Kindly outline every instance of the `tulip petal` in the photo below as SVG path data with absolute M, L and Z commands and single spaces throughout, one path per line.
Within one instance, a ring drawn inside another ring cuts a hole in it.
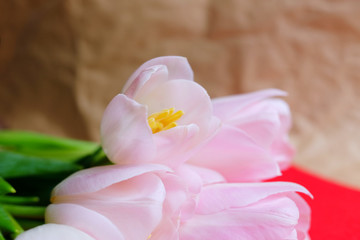
M 162 131 L 154 135 L 154 140 L 157 147 L 157 156 L 155 161 L 166 165 L 175 168 L 184 162 L 190 156 L 193 151 L 199 137 L 199 127 L 194 124 L 187 125 L 175 127 L 165 131 Z
M 172 171 L 167 167 L 162 165 L 152 164 L 144 164 L 140 165 L 114 165 L 95 167 L 79 171 L 67 178 L 55 187 L 52 194 L 53 199 L 60 196 L 75 195 L 96 192 L 109 186 L 116 183 L 127 180 L 140 175 L 151 172 Z
M 165 188 L 161 179 L 157 174 L 151 173 L 145 173 L 123 181 L 118 182 L 98 191 L 85 194 L 70 195 L 64 196 L 56 196 L 54 202 L 57 203 L 63 203 L 61 202 L 76 204 L 98 213 L 110 220 L 121 232 L 125 239 L 146 239 L 161 220 L 163 204 L 165 197 Z
M 236 116 L 226 122 L 228 124 L 236 127 L 244 131 L 255 140 L 255 142 L 264 147 L 268 148 L 275 139 L 279 136 L 283 136 L 287 134 L 291 126 L 291 118 L 290 111 L 288 106 L 283 100 L 279 99 L 267 99 L 262 101 L 255 104 L 243 111 L 238 112 Z
M 228 209 L 236 207 L 242 207 L 247 206 L 275 194 L 291 192 L 300 192 L 312 196 L 305 188 L 297 184 L 289 182 L 265 182 L 261 183 L 242 183 L 216 184 L 207 186 L 203 188 L 200 194 L 199 199 L 197 210 L 197 214 L 209 214 L 219 212 Z
M 182 178 L 184 183 L 186 184 L 188 188 L 191 193 L 196 194 L 200 193 L 202 187 L 207 185 L 210 184 L 216 183 L 225 182 L 225 179 L 217 172 L 210 169 L 204 168 L 199 167 L 188 164 L 184 164 L 176 170 L 176 174 L 181 178 Z
M 66 225 L 54 224 L 46 224 L 39 226 L 26 231 L 19 235 L 16 239 L 17 240 L 65 240 L 63 239 L 70 240 L 95 240 L 95 238 L 91 237 L 83 232 L 75 228 Z
M 149 90 L 150 91 L 158 85 L 169 80 L 168 77 L 168 69 L 163 65 L 156 65 L 145 69 L 141 72 L 139 74 L 124 92 L 124 94 L 130 98 L 134 99 L 138 95 L 146 94 Z
M 215 137 L 189 160 L 188 163 L 203 167 L 209 168 L 218 172 L 225 177 L 228 182 L 237 181 L 257 181 L 262 180 L 280 175 L 279 167 L 276 162 L 271 159 L 267 151 L 259 146 L 244 132 L 238 129 L 228 125 L 223 125 Z
M 161 174 L 161 178 L 163 182 L 166 192 L 166 197 L 163 205 L 163 209 L 164 215 L 169 216 L 171 216 L 179 214 L 179 210 L 181 206 L 182 205 L 187 201 L 188 197 L 188 193 L 185 185 L 183 179 L 182 179 L 178 176 L 174 174 L 164 173 L 166 174 Z
M 131 94 L 135 95 L 137 91 L 128 90 L 132 88 L 135 89 L 140 89 L 142 85 L 146 83 L 146 81 L 138 81 L 136 80 L 141 73 L 152 67 L 157 65 L 161 65 L 166 66 L 169 74 L 168 78 L 171 80 L 176 79 L 180 79 L 193 80 L 193 72 L 186 58 L 177 56 L 168 56 L 162 57 L 155 58 L 146 62 L 137 69 L 130 77 L 123 89 L 123 93 L 130 91 L 134 92 Z
M 160 224 L 158 225 L 161 227 L 156 228 L 149 239 L 150 240 L 152 239 L 157 240 L 179 240 L 178 227 L 172 220 L 168 218 L 164 218 Z
M 297 206 L 299 210 L 299 219 L 296 228 L 298 240 L 305 240 L 310 239 L 308 233 L 310 226 L 311 210 L 309 206 L 305 200 L 302 197 L 295 193 L 287 193 L 287 196 L 293 200 Z
M 96 239 L 120 240 L 125 239 L 123 235 L 111 221 L 102 215 L 96 212 L 82 206 L 75 204 L 63 203 L 65 204 L 53 204 L 49 205 L 47 209 L 45 218 L 47 223 L 51 223 L 62 224 L 70 226 L 80 230 L 88 234 Z M 68 239 L 66 238 L 60 238 L 63 239 Z
M 266 89 L 268 90 L 263 90 L 252 93 L 247 94 L 235 95 L 226 97 L 222 97 L 214 99 L 212 101 L 214 109 L 214 115 L 218 117 L 221 120 L 225 122 L 230 119 L 235 115 L 235 113 L 253 104 L 262 100 L 270 97 L 281 96 L 285 96 L 286 92 L 276 89 Z
M 108 106 L 104 113 L 101 125 L 101 133 L 103 149 L 110 160 L 116 163 L 133 163 L 142 162 L 146 159 L 150 159 L 154 154 L 156 149 L 152 140 L 152 133 L 147 121 L 147 112 L 146 107 L 139 104 L 122 94 L 115 96 Z
M 180 229 L 180 239 L 184 240 L 221 239 L 242 240 L 240 239 L 259 240 L 274 240 L 283 239 L 296 240 L 297 238 L 295 227 L 299 216 L 298 210 L 295 204 L 291 199 L 284 197 L 271 197 L 264 200 L 243 208 L 229 209 L 209 215 L 196 215 L 190 220 L 185 223 Z

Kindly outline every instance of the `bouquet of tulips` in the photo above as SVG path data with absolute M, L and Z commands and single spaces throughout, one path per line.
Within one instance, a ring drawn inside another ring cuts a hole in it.
M 0 137 L 0 221 L 1 239 L 34 240 L 190 240 L 224 240 L 249 239 L 254 240 L 309 239 L 310 208 L 298 192 L 311 196 L 306 189 L 296 183 L 264 181 L 277 176 L 290 165 L 294 152 L 288 140 L 291 118 L 288 106 L 280 97 L 286 95 L 281 90 L 270 89 L 247 94 L 211 99 L 205 90 L 193 80 L 193 72 L 186 58 L 173 56 L 156 58 L 145 63 L 131 75 L 121 94 L 114 97 L 105 110 L 101 124 L 101 146 L 95 143 L 61 139 L 23 132 L 1 132 Z

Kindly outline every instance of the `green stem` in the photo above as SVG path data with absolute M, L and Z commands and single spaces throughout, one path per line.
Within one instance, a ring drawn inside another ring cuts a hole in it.
M 28 197 L 16 196 L 0 196 L 0 203 L 11 204 L 20 204 L 18 205 L 24 204 L 28 204 L 35 203 L 39 202 L 39 197 L 33 196 Z
M 15 217 L 26 218 L 39 219 L 43 219 L 44 217 L 46 207 L 38 206 L 22 206 L 6 204 L 3 204 L 2 207 L 13 216 Z

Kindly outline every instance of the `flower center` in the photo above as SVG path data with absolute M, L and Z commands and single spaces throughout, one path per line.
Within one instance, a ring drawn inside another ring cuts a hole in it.
M 176 121 L 181 118 L 181 117 L 184 113 L 182 110 L 174 112 L 176 108 L 171 108 L 169 109 L 165 109 L 159 112 L 151 114 L 148 118 L 148 123 L 152 130 L 153 134 L 158 132 L 172 128 L 178 125 L 175 121 Z

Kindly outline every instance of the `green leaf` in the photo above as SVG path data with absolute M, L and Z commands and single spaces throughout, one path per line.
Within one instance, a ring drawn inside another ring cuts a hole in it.
M 26 155 L 38 157 L 43 157 L 73 162 L 79 159 L 92 154 L 100 148 L 99 144 L 92 142 L 69 139 L 45 135 L 36 133 L 19 131 L 0 130 L 0 149 L 14 152 Z
M 61 160 L 27 156 L 11 152 L 4 151 L 0 151 L 0 176 L 4 178 L 26 177 L 28 176 L 51 175 L 61 174 L 74 172 L 81 169 L 80 166 L 70 162 L 65 162 Z
M 4 236 L 3 235 L 1 229 L 0 231 L 0 240 L 5 240 Z
M 0 176 L 0 195 L 3 195 L 9 193 L 14 193 L 16 192 L 14 188 Z
M 22 228 L 10 214 L 0 205 L 0 231 L 3 233 L 12 233 L 16 235 L 17 235 L 24 231 L 23 230 Z

